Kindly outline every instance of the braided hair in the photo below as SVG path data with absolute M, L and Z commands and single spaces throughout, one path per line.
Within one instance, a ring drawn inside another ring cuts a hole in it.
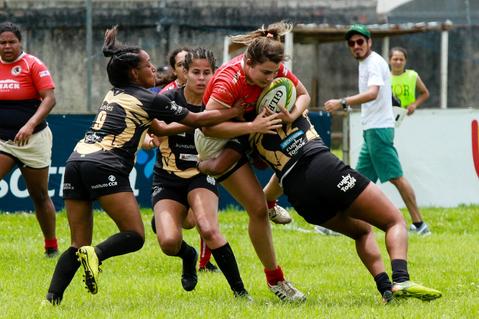
M 267 61 L 271 61 L 275 63 L 279 63 L 285 60 L 284 46 L 281 42 L 281 37 L 292 30 L 293 26 L 292 24 L 283 21 L 274 23 L 265 28 L 264 25 L 260 28 L 247 34 L 232 36 L 231 39 L 233 43 L 241 43 L 247 45 L 247 48 L 245 53 L 245 57 L 253 62 L 253 65 L 263 63 Z
M 116 87 L 124 87 L 129 85 L 131 80 L 129 73 L 130 69 L 138 67 L 140 60 L 140 56 L 141 48 L 134 46 L 130 46 L 119 43 L 116 39 L 118 26 L 114 26 L 114 27 L 106 31 L 102 50 L 105 57 L 111 57 L 107 66 L 107 72 L 110 83 Z
M 208 50 L 204 48 L 196 48 L 194 49 L 190 49 L 186 55 L 185 58 L 184 63 L 184 67 L 187 72 L 194 60 L 199 59 L 206 59 L 208 62 L 210 66 L 212 71 L 214 72 L 216 68 L 216 60 L 212 51 Z

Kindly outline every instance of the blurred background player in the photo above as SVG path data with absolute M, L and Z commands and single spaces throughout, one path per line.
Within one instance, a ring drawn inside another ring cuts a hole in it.
M 430 97 L 429 91 L 417 72 L 411 69 L 405 69 L 407 61 L 407 50 L 401 47 L 393 47 L 389 53 L 389 63 L 391 70 L 391 77 L 392 93 L 400 102 L 400 106 L 407 109 L 407 114 L 412 115 L 416 109 Z
M 391 70 L 391 83 L 393 96 L 400 101 L 400 106 L 407 109 L 407 115 L 412 115 L 417 108 L 429 98 L 429 91 L 417 72 L 410 69 L 405 69 L 407 61 L 407 50 L 401 47 L 395 47 L 390 50 L 389 57 L 389 63 Z M 419 212 L 416 214 L 411 214 L 412 222 L 409 229 L 412 233 L 416 233 L 422 235 L 430 234 L 428 225 L 422 220 L 422 217 Z
M 52 145 L 52 133 L 47 124 L 46 119 L 56 103 L 54 92 L 55 85 L 47 67 L 36 57 L 22 51 L 22 35 L 18 26 L 10 22 L 2 22 L 0 26 L 0 79 L 2 86 L 0 93 L 0 180 L 17 165 L 18 165 L 26 184 L 30 196 L 33 202 L 37 219 L 40 225 L 44 238 L 45 255 L 52 258 L 58 254 L 58 246 L 56 236 L 56 214 L 54 205 L 48 194 L 49 167 L 51 163 Z
M 151 88 L 150 89 L 151 92 L 158 94 L 164 86 L 173 81 L 174 81 L 175 77 L 175 76 L 169 67 L 170 66 L 164 65 L 166 66 L 161 66 L 157 67 L 156 72 L 156 77 L 155 86 Z
M 186 81 L 185 69 L 183 68 L 184 59 L 190 48 L 182 47 L 184 48 L 179 48 L 170 53 L 169 58 L 168 57 L 170 67 L 173 74 L 173 79 L 167 84 L 163 88 L 159 93 L 163 93 L 171 89 L 182 87 L 185 85 Z

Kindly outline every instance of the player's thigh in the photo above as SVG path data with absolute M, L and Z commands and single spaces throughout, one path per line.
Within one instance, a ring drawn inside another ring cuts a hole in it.
M 90 245 L 92 241 L 93 222 L 92 205 L 91 201 L 85 200 L 65 199 L 65 207 L 71 235 L 71 246 L 78 248 L 85 245 Z
M 335 215 L 335 216 L 320 225 L 328 228 L 332 230 L 343 234 L 353 239 L 356 239 L 370 232 L 372 227 L 368 223 L 358 219 L 352 218 L 342 211 Z
M 377 186 L 373 183 L 369 183 L 367 187 L 363 191 L 353 202 L 346 211 L 348 216 L 364 221 L 384 231 L 391 226 L 400 223 L 405 224 L 403 216 L 400 212 Z
M 194 214 L 197 225 L 200 230 L 209 230 L 218 228 L 218 197 L 215 193 L 208 189 L 204 188 L 195 188 L 188 193 L 188 201 L 190 205 L 191 209 Z
M 6 154 L 0 152 L 0 179 L 2 179 L 12 170 L 16 163 L 15 159 L 12 157 Z
M 153 208 L 155 216 L 155 223 L 157 236 L 160 241 L 165 240 L 177 239 L 181 239 L 182 233 L 182 228 L 183 222 L 186 217 L 188 211 L 186 207 L 182 204 L 176 201 L 168 199 L 162 199 L 157 202 Z
M 232 196 L 236 200 L 246 209 L 249 215 L 267 215 L 266 200 L 261 186 L 249 164 L 244 164 L 225 180 L 221 183 Z
M 132 192 L 119 192 L 101 196 L 98 199 L 101 206 L 109 216 L 113 219 L 120 231 L 134 231 L 144 237 L 144 227 L 137 201 Z
M 39 198 L 44 199 L 48 198 L 48 187 L 49 167 L 41 168 L 39 169 L 26 167 L 22 167 L 21 171 L 24 178 L 30 195 L 35 198 Z

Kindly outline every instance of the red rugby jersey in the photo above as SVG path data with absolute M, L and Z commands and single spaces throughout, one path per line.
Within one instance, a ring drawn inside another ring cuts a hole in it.
M 166 85 L 160 90 L 159 94 L 162 94 L 166 92 L 167 91 L 178 88 L 179 86 L 179 85 L 177 81 L 178 80 L 174 80 Z
M 38 92 L 47 89 L 54 89 L 55 85 L 49 71 L 42 61 L 32 55 L 23 52 L 14 62 L 5 62 L 0 59 L 0 138 L 5 140 L 14 138 L 19 129 L 33 116 L 41 102 L 41 98 Z M 46 126 L 46 122 L 42 122 L 35 130 L 35 133 Z
M 25 100 L 40 99 L 38 91 L 46 89 L 53 89 L 55 85 L 51 76 L 46 66 L 39 59 L 32 55 L 23 52 L 16 61 L 8 63 L 0 60 L 0 101 L 9 100 Z
M 244 54 L 241 54 L 220 67 L 215 73 L 213 77 L 210 81 L 204 94 L 203 99 L 205 106 L 211 97 L 212 98 L 227 107 L 232 106 L 238 100 L 242 98 L 246 113 L 255 112 L 257 100 L 264 88 L 254 85 L 248 84 L 246 80 L 246 76 L 243 69 Z M 298 78 L 281 63 L 276 77 L 287 77 L 297 86 L 299 82 Z

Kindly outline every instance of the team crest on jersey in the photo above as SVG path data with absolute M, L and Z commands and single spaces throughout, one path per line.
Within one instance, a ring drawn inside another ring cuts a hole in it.
M 22 70 L 21 66 L 16 66 L 11 69 L 11 74 L 15 76 L 19 75 L 20 74 Z

